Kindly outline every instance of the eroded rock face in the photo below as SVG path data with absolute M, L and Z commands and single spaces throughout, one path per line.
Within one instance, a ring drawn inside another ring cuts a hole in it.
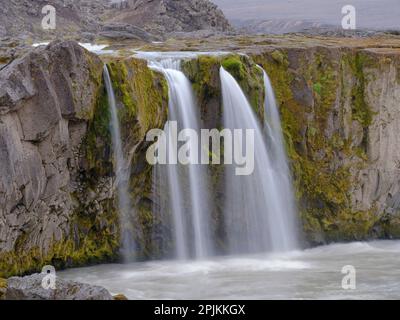
M 117 183 L 113 166 L 113 156 L 110 129 L 110 113 L 107 96 L 102 77 L 103 61 L 74 42 L 54 42 L 47 47 L 34 49 L 28 54 L 14 61 L 0 72 L 0 260 L 0 276 L 21 275 L 39 270 L 45 265 L 53 265 L 56 269 L 99 262 L 114 261 L 119 258 L 119 238 L 120 230 L 116 196 Z M 149 205 L 152 189 L 152 176 L 151 169 L 145 158 L 145 134 L 152 128 L 162 128 L 167 118 L 168 92 L 166 82 L 162 75 L 150 70 L 145 61 L 132 58 L 113 58 L 108 62 L 120 111 L 123 148 L 132 165 L 132 179 L 129 191 L 136 208 L 132 208 L 132 223 L 139 249 L 138 256 L 149 257 L 152 253 L 151 232 L 141 232 L 141 228 L 149 228 L 152 221 Z
M 228 32 L 233 30 L 228 21 L 220 9 L 214 4 L 207 0 L 129 0 L 129 9 L 125 9 L 111 19 L 112 21 L 128 23 L 143 28 L 147 31 L 159 35 L 163 35 L 174 32 L 189 32 L 201 30 L 211 30 L 215 32 Z
M 352 199 L 356 210 L 369 210 L 374 209 L 378 212 L 384 214 L 383 218 L 388 222 L 387 226 L 389 230 L 396 233 L 400 231 L 400 137 L 399 133 L 400 123 L 400 63 L 398 55 L 387 53 L 383 50 L 376 49 L 366 51 L 371 59 L 364 69 L 365 86 L 364 87 L 365 101 L 370 107 L 373 115 L 371 123 L 368 129 L 368 138 L 366 143 L 367 155 L 367 165 L 356 174 L 356 180 L 358 184 L 354 191 Z
M 55 289 L 51 288 L 47 289 L 42 286 L 43 281 L 46 274 L 33 274 L 33 275 L 22 277 L 12 277 L 7 280 L 7 287 L 3 299 L 8 300 L 113 300 L 112 295 L 103 287 L 80 283 L 77 282 L 64 280 L 58 277 L 55 277 L 54 282 Z M 46 285 L 49 284 L 45 282 Z
M 85 164 L 81 150 L 81 145 L 88 131 L 88 124 L 94 113 L 101 84 L 102 66 L 100 59 L 73 42 L 54 42 L 44 49 L 38 48 L 21 58 L 14 61 L 0 72 L 0 267 L 0 274 L 14 274 L 37 268 L 41 261 L 49 260 L 84 259 L 87 249 L 81 248 L 83 240 L 87 238 L 92 224 L 85 225 L 89 230 L 84 231 L 77 215 L 77 210 L 85 206 L 94 206 L 94 210 L 85 212 L 94 214 L 92 221 L 102 219 L 102 202 L 110 206 L 112 196 L 110 192 L 112 183 L 109 178 L 100 176 L 91 188 L 96 195 L 95 200 L 88 197 L 80 197 L 79 193 L 84 187 Z M 81 254 L 70 256 L 80 250 Z M 38 260 L 35 264 L 32 259 Z

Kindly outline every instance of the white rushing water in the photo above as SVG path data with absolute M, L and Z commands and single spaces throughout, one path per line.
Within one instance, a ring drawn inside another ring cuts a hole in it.
M 115 293 L 122 293 L 131 299 L 400 299 L 400 241 L 379 241 L 367 243 L 338 244 L 301 251 L 295 251 L 279 254 L 223 257 L 202 261 L 164 261 L 118 265 L 104 265 L 58 272 L 59 277 L 103 286 Z M 340 272 L 345 265 L 353 265 L 356 270 L 356 290 L 346 290 L 342 289 L 342 280 L 345 275 Z
M 110 125 L 111 129 L 112 145 L 113 150 L 116 179 L 115 183 L 117 187 L 119 216 L 120 220 L 120 225 L 122 232 L 121 237 L 122 253 L 126 260 L 131 259 L 134 251 L 134 243 L 132 233 L 132 223 L 131 219 L 132 215 L 132 207 L 130 199 L 129 190 L 130 169 L 128 164 L 124 157 L 123 147 L 121 137 L 121 133 L 115 96 L 111 80 L 107 66 L 104 65 L 103 73 L 110 111 L 111 117 L 111 121 Z
M 290 236 L 288 248 L 292 249 L 297 245 L 299 225 L 297 219 L 297 209 L 290 170 L 284 142 L 280 116 L 273 88 L 270 80 L 266 72 L 262 69 L 263 73 L 265 90 L 265 98 L 264 123 L 267 135 L 266 138 L 267 142 L 268 154 L 271 160 L 272 170 L 274 177 L 274 184 L 279 197 L 278 200 L 282 209 L 284 222 L 286 226 L 286 231 Z
M 166 210 L 170 210 L 172 218 L 176 256 L 179 259 L 202 258 L 212 254 L 212 247 L 210 239 L 210 210 L 209 206 L 210 200 L 208 189 L 207 168 L 200 165 L 190 164 L 185 166 L 178 164 L 174 151 L 179 147 L 174 144 L 176 140 L 166 126 L 166 131 L 170 133 L 167 140 L 169 162 L 177 164 L 159 165 L 157 170 L 166 172 L 168 183 L 169 204 Z M 191 83 L 180 69 L 180 58 L 146 55 L 150 62 L 150 67 L 164 73 L 169 87 L 169 121 L 177 121 L 178 132 L 183 129 L 193 129 L 200 133 L 200 118 Z M 192 139 L 188 141 L 189 150 L 193 150 L 198 147 Z
M 282 141 L 279 141 L 280 129 L 279 117 L 274 116 L 267 120 L 267 124 L 273 123 L 266 138 L 260 123 L 246 97 L 236 80 L 221 66 L 220 72 L 223 107 L 224 127 L 231 129 L 255 129 L 254 151 L 254 173 L 249 176 L 236 176 L 232 167 L 228 166 L 225 170 L 226 188 L 226 197 L 224 215 L 226 223 L 226 232 L 231 253 L 242 253 L 276 251 L 284 251 L 293 249 L 297 247 L 296 231 L 293 221 L 294 198 L 290 188 L 287 184 L 289 180 L 288 171 L 283 170 L 285 163 L 277 164 L 278 161 L 286 162 Z M 267 117 L 274 112 L 269 99 L 265 106 L 269 109 Z M 269 143 L 270 139 L 274 143 Z

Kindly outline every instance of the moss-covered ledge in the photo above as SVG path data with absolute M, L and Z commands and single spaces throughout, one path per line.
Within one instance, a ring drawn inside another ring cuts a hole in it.
M 183 71 L 191 81 L 199 103 L 203 120 L 208 127 L 222 127 L 221 87 L 219 73 L 221 65 L 236 79 L 246 95 L 255 113 L 262 119 L 264 114 L 264 104 L 265 94 L 262 71 L 248 56 L 241 54 L 232 54 L 199 55 L 196 59 L 191 59 L 183 62 L 182 67 Z
M 375 117 L 374 109 L 380 108 L 376 99 L 371 98 L 370 89 L 375 78 L 380 78 L 384 84 L 391 76 L 388 69 L 382 71 L 381 64 L 388 56 L 375 54 L 366 50 L 354 48 L 327 48 L 322 46 L 310 48 L 272 48 L 251 55 L 255 62 L 261 65 L 268 73 L 275 91 L 280 109 L 286 145 L 292 168 L 295 187 L 304 231 L 309 243 L 318 244 L 334 241 L 345 241 L 400 237 L 398 227 L 398 216 L 392 214 L 388 222 L 387 216 L 372 198 L 363 208 L 355 204 L 359 195 L 355 190 L 364 184 L 359 179 L 359 173 L 375 166 L 369 155 L 374 146 L 369 142 L 371 132 L 378 121 Z M 399 68 L 398 58 L 396 64 L 392 61 L 392 71 Z
M 130 191 L 133 209 L 130 219 L 133 227 L 131 231 L 135 240 L 137 250 L 134 254 L 136 259 L 144 259 L 153 258 L 163 253 L 154 241 L 152 229 L 168 228 L 161 225 L 164 221 L 157 221 L 153 216 L 152 210 L 155 202 L 153 191 L 153 167 L 147 162 L 145 157 L 147 148 L 149 144 L 145 139 L 147 132 L 154 128 L 163 129 L 168 117 L 168 86 L 164 75 L 149 68 L 146 61 L 132 57 L 126 58 L 112 58 L 106 60 L 116 97 L 119 117 L 121 126 L 121 133 L 124 144 L 123 148 L 126 155 L 126 159 L 130 159 L 131 163 Z

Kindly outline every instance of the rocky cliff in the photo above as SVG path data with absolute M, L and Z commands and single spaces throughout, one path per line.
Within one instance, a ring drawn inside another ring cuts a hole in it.
M 397 146 L 400 141 L 396 131 L 400 121 L 398 110 L 400 103 L 400 49 L 386 48 L 334 47 L 297 48 L 285 48 L 254 54 L 254 60 L 265 68 L 272 79 L 281 108 L 282 118 L 289 156 L 292 160 L 293 171 L 305 233 L 309 241 L 316 243 L 329 241 L 362 240 L 374 238 L 391 238 L 400 236 L 400 183 L 399 153 Z
M 0 267 L 0 275 L 20 274 L 36 270 L 47 263 L 62 267 L 111 260 L 118 258 L 119 236 L 118 216 L 115 209 L 112 156 L 109 128 L 109 112 L 102 77 L 103 64 L 100 59 L 73 42 L 56 42 L 45 48 L 39 48 L 16 60 L 1 70 L 0 83 Z M 126 148 L 133 148 L 132 157 L 136 159 L 141 147 L 140 143 L 145 131 L 163 121 L 162 116 L 156 117 L 158 110 L 166 110 L 165 86 L 162 78 L 149 71 L 144 62 L 138 62 L 130 66 L 136 75 L 128 74 L 124 67 L 119 75 L 120 82 L 124 81 L 124 101 L 128 107 L 124 131 L 128 137 Z M 140 167 L 132 171 L 139 177 L 144 169 L 140 165 L 140 161 L 134 161 Z M 129 131 L 133 127 L 139 131 Z M 126 92 L 129 85 L 134 86 Z
M 397 128 L 400 121 L 398 114 L 400 87 L 400 51 L 391 49 L 368 49 L 344 47 L 318 47 L 305 47 L 270 49 L 249 52 L 250 60 L 264 67 L 272 81 L 280 107 L 287 148 L 291 163 L 303 229 L 307 242 L 317 244 L 333 241 L 358 240 L 399 237 L 400 199 L 399 187 L 400 175 L 398 144 Z M 222 64 L 238 79 L 254 107 L 259 105 L 256 70 L 252 71 L 251 66 L 246 58 L 238 56 L 225 60 L 205 57 L 186 63 L 185 68 L 197 91 L 205 120 L 212 109 L 219 108 L 220 92 L 218 77 L 218 67 Z
M 398 129 L 400 125 L 400 41 L 396 38 L 384 39 L 272 38 L 223 38 L 196 46 L 193 40 L 173 43 L 174 49 L 186 48 L 189 42 L 195 50 L 225 49 L 234 52 L 224 56 L 203 56 L 185 61 L 182 68 L 192 83 L 198 99 L 203 123 L 208 128 L 220 127 L 222 110 L 218 69 L 221 64 L 236 78 L 246 93 L 256 113 L 262 118 L 264 90 L 261 73 L 256 64 L 262 65 L 269 74 L 279 103 L 283 126 L 306 244 L 320 244 L 328 242 L 400 237 L 400 161 Z M 118 259 L 119 237 L 118 217 L 116 213 L 115 184 L 109 127 L 109 113 L 101 76 L 103 61 L 71 42 L 56 42 L 44 49 L 38 48 L 0 70 L 0 276 L 20 274 L 39 269 L 44 264 L 54 264 L 57 268 Z M 153 171 L 143 157 L 148 146 L 143 139 L 149 129 L 162 127 L 167 117 L 168 90 L 163 76 L 148 69 L 144 61 L 133 58 L 108 57 L 103 59 L 108 65 L 117 97 L 125 153 L 131 161 L 130 193 L 135 207 L 133 232 L 138 245 L 137 256 L 144 259 L 165 255 L 169 248 L 162 248 L 159 243 L 168 243 L 171 231 L 165 221 L 153 215 L 158 195 L 153 192 L 152 179 Z M 224 197 L 220 185 L 221 169 L 212 167 L 215 203 Z M 214 215 L 214 229 L 224 247 L 220 213 L 217 206 Z

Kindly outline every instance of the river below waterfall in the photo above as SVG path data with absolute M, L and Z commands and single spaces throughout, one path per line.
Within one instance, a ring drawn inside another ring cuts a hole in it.
M 127 264 L 113 264 L 67 270 L 57 273 L 62 278 L 104 286 L 113 293 L 123 293 L 130 299 L 400 299 L 400 241 L 376 241 L 365 243 L 358 242 L 346 244 L 337 244 L 281 254 L 271 254 L 221 257 L 198 261 L 157 261 Z M 356 270 L 356 290 L 342 290 L 342 280 L 345 275 L 340 272 L 345 265 L 353 265 Z

